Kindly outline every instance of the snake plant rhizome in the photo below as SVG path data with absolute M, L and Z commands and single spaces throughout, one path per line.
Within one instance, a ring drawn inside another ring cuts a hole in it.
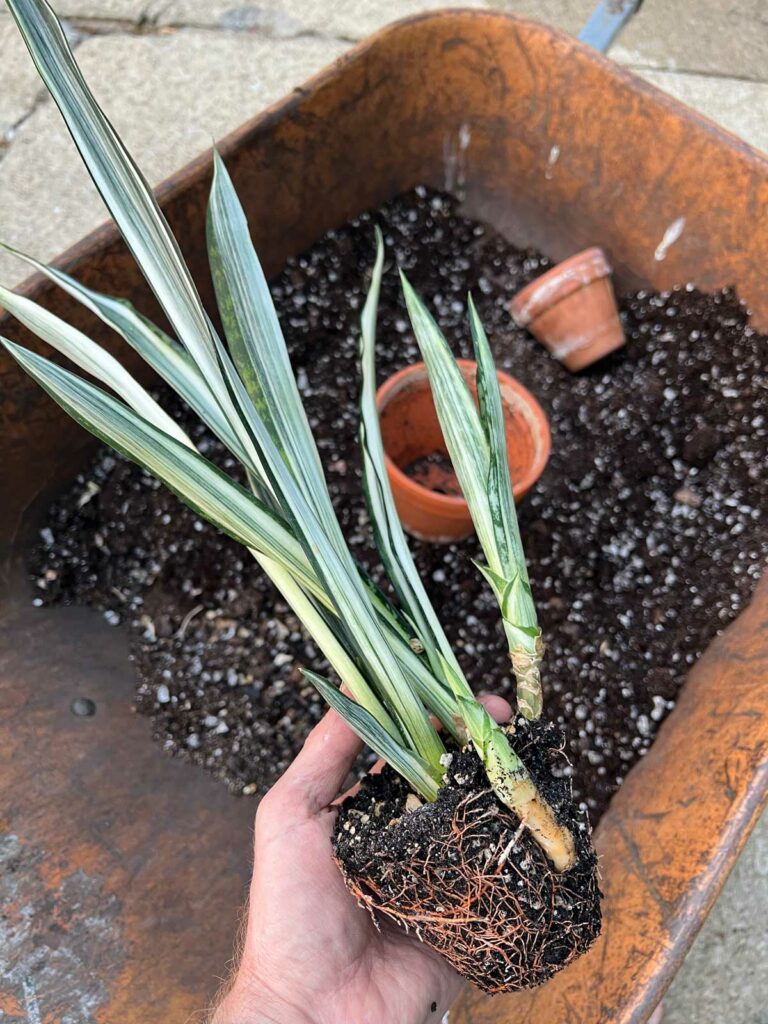
M 444 955 L 461 973 L 490 992 L 537 986 L 588 948 L 600 931 L 600 908 L 595 856 L 586 819 L 573 810 L 560 734 L 540 722 L 542 645 L 512 497 L 500 392 L 487 340 L 470 298 L 469 321 L 477 365 L 477 406 L 440 331 L 404 277 L 402 284 L 413 329 L 425 361 L 446 444 L 474 521 L 485 562 L 478 566 L 498 600 L 517 686 L 517 717 L 502 729 L 477 702 L 417 575 L 390 493 L 375 403 L 374 335 L 385 248 L 380 233 L 369 293 L 361 318 L 362 393 L 360 438 L 366 495 L 376 542 L 396 600 L 379 591 L 352 558 L 338 524 L 265 279 L 251 242 L 244 214 L 222 160 L 216 153 L 207 222 L 207 245 L 226 346 L 216 332 L 151 191 L 85 84 L 56 17 L 44 0 L 9 0 L 9 7 L 97 187 L 174 331 L 172 338 L 123 301 L 89 290 L 64 273 L 23 256 L 121 336 L 181 396 L 242 465 L 250 487 L 244 488 L 203 457 L 183 430 L 117 360 L 93 340 L 29 300 L 0 288 L 0 303 L 32 332 L 109 390 L 3 338 L 4 344 L 28 373 L 81 425 L 154 474 L 201 515 L 247 547 L 296 612 L 337 675 L 333 681 L 304 669 L 323 696 L 387 764 L 340 808 L 334 851 L 350 889 L 365 906 L 409 929 Z

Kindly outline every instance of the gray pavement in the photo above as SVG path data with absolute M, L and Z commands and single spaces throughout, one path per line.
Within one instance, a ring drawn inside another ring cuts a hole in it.
M 261 0 L 260 5 L 238 6 L 231 0 L 53 0 L 58 13 L 67 20 L 71 37 L 78 42 L 78 57 L 92 86 L 152 182 L 161 180 L 223 134 L 309 76 L 386 21 L 443 5 L 437 0 L 335 0 Z M 612 51 L 615 58 L 756 146 L 768 151 L 768 17 L 763 0 L 746 0 L 735 10 L 717 0 L 648 0 Z M 104 213 L 50 101 L 45 97 L 8 14 L 0 6 L 0 236 L 47 261 L 101 222 Z M 594 0 L 495 0 L 492 7 L 547 21 L 574 33 L 586 21 Z M 24 277 L 24 269 L 8 256 L 0 256 L 0 279 L 12 286 Z M 464 6 L 483 7 L 479 0 L 465 0 Z M 195 117 L 188 117 L 192 99 Z
M 223 135 L 340 55 L 351 44 L 389 20 L 447 4 L 430 0 L 259 0 L 258 5 L 239 5 L 237 0 L 52 0 L 66 21 L 86 77 L 152 183 L 157 183 Z M 768 7 L 764 0 L 648 0 L 612 50 L 611 56 L 760 149 L 768 151 Z M 55 110 L 41 88 L 30 61 L 0 0 L 0 237 L 47 261 L 104 220 L 104 213 Z M 768 1024 L 768 817 L 763 817 L 665 1000 L 665 1024 Z M 596 0 L 493 0 L 488 6 L 548 22 L 575 34 L 584 24 Z M 24 268 L 0 255 L 0 280 L 11 286 L 24 278 Z M 464 0 L 462 7 L 487 6 L 474 0 Z

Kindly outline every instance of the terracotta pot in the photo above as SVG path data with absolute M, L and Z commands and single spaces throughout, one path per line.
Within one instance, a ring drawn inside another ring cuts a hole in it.
M 707 290 L 736 283 L 758 329 L 768 328 L 768 291 L 765 286 L 768 218 L 754 217 L 768 194 L 768 160 L 710 122 L 563 33 L 497 13 L 479 10 L 432 13 L 387 28 L 220 144 L 248 219 L 269 276 L 326 230 L 420 182 L 439 188 L 462 186 L 467 214 L 489 220 L 518 244 L 537 246 L 558 260 L 594 241 L 610 252 L 621 286 L 663 289 L 690 279 Z M 0 502 L 0 732 L 3 827 L 20 846 L 19 900 L 37 922 L 57 915 L 73 924 L 63 938 L 72 970 L 37 972 L 35 997 L 45 1020 L 75 992 L 87 999 L 95 1020 L 142 1024 L 149 1019 L 184 1020 L 212 999 L 231 949 L 250 866 L 253 808 L 202 772 L 157 752 L 144 719 L 130 712 L 135 682 L 124 633 L 106 625 L 100 615 L 80 609 L 33 610 L 24 571 L 25 551 L 52 490 L 70 484 L 94 444 L 3 352 L 0 356 L 0 458 L 3 492 Z M 538 991 L 490 1000 L 468 988 L 451 1014 L 451 1024 L 643 1024 L 656 1007 L 714 900 L 766 799 L 768 586 L 760 585 L 751 604 L 701 658 L 647 756 L 634 766 L 595 831 L 606 898 L 603 934 L 592 952 Z M 205 302 L 213 302 L 204 231 L 212 160 L 208 151 L 158 190 Z M 151 317 L 160 317 L 145 282 L 110 224 L 61 257 L 58 264 L 90 287 L 126 297 Z M 112 349 L 135 371 L 139 364 L 107 328 L 38 275 L 23 291 Z M 22 985 L 14 973 L 0 981 L 0 1006 L 24 1006 Z M 39 958 L 44 929 L 23 932 L 15 956 Z M 91 719 L 73 716 L 68 707 L 77 695 L 92 697 L 100 710 Z M 685 212 L 685 228 L 660 259 L 659 243 Z M 30 338 L 15 321 L 3 320 L 0 333 L 24 345 Z
M 509 312 L 519 326 L 526 327 L 550 352 L 573 372 L 583 369 L 624 345 L 625 340 L 611 279 L 611 268 L 604 251 L 596 246 L 577 253 L 553 267 L 520 291 L 508 305 Z
M 417 538 L 438 542 L 449 542 L 470 536 L 474 529 L 470 513 L 450 463 L 434 404 L 425 364 L 418 363 L 401 370 L 386 381 L 376 393 L 388 473 L 398 513 L 406 530 Z M 508 456 L 515 498 L 519 500 L 529 491 L 544 469 L 551 449 L 551 437 L 547 418 L 536 399 L 519 381 L 500 371 L 498 375 L 504 408 Z M 476 398 L 476 363 L 469 360 L 459 360 L 458 365 Z

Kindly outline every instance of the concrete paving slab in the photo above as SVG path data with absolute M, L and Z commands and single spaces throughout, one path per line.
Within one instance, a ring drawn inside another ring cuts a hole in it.
M 576 36 L 586 23 L 597 4 L 597 0 L 490 0 L 486 6 L 556 27 Z
M 358 40 L 375 31 L 385 23 L 428 10 L 435 10 L 450 5 L 441 0 L 395 0 L 383 10 L 380 0 L 347 0 L 343 3 L 330 3 L 326 0 L 262 0 L 257 4 L 238 4 L 232 0 L 172 0 L 164 4 L 158 19 L 160 24 L 211 24 L 228 28 L 259 29 L 263 26 L 277 25 L 278 31 L 307 32 L 331 35 L 349 40 Z M 486 6 L 479 0 L 468 0 L 460 6 L 471 7 Z
M 620 61 L 663 69 L 693 71 L 765 81 L 768 77 L 768 8 L 764 0 L 741 0 L 737 3 L 711 0 L 646 0 L 638 14 L 631 20 L 610 55 Z
M 0 18 L 0 144 L 11 141 L 14 126 L 30 111 L 37 96 L 42 94 L 41 83 L 13 21 L 9 16 L 2 14 Z
M 78 60 L 92 88 L 151 182 L 157 183 L 211 145 L 211 140 L 223 136 L 339 55 L 345 47 L 341 42 L 308 38 L 282 42 L 277 60 L 273 42 L 262 37 L 238 33 L 215 33 L 185 30 L 168 35 L 145 36 L 115 35 L 88 39 L 78 47 Z M 106 215 L 53 104 L 47 98 L 20 128 L 0 167 L 0 237 L 44 260 L 52 258 L 103 221 Z M 0 256 L 0 278 L 7 286 L 20 282 L 26 273 L 17 261 Z
M 692 107 L 760 150 L 768 152 L 768 83 L 757 82 L 697 74 L 683 74 L 671 72 L 643 70 L 638 72 L 643 78 Z
M 765 81 L 768 77 L 768 8 L 763 0 L 741 0 L 737 3 L 725 3 L 720 0 L 646 0 L 640 10 L 627 25 L 611 51 L 611 56 L 620 62 L 657 69 L 693 71 Z M 490 6 L 559 27 L 575 35 L 581 30 L 598 0 L 490 0 Z
M 137 22 L 141 20 L 153 0 L 53 0 L 52 5 L 59 16 L 66 18 L 74 17 L 112 19 Z
M 114 20 L 160 26 L 204 27 L 228 30 L 255 31 L 281 38 L 310 34 L 335 37 L 351 40 L 361 39 L 387 22 L 427 10 L 450 6 L 442 0 L 395 0 L 384 8 L 378 0 L 346 0 L 342 3 L 332 3 L 327 0 L 261 0 L 257 3 L 239 3 L 235 0 L 57 0 L 56 9 L 63 17 L 79 20 Z M 480 0 L 464 0 L 461 6 L 476 7 L 485 6 Z
M 767 1024 L 768 1014 L 768 812 L 757 825 L 733 871 L 664 1001 L 664 1024 Z

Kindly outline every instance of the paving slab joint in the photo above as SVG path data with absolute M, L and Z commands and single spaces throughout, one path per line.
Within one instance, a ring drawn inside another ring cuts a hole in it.
M 224 20 L 217 24 L 195 20 L 160 21 L 161 14 L 151 15 L 146 10 L 135 19 L 110 18 L 87 15 L 69 14 L 63 21 L 71 45 L 75 46 L 85 38 L 120 35 L 141 36 L 167 36 L 177 31 L 190 30 L 221 34 L 249 34 L 260 38 L 281 41 L 304 39 L 314 39 L 351 45 L 359 41 L 356 37 L 322 31 L 304 26 L 297 22 L 289 26 L 267 20 L 239 23 L 234 20 Z
M 0 134 L 0 163 L 10 150 L 17 132 L 26 121 L 36 112 L 38 108 L 48 100 L 48 91 L 44 88 L 42 88 L 34 97 L 30 105 L 27 109 L 13 124 L 6 128 L 4 132 Z
M 726 83 L 731 82 L 742 82 L 761 85 L 768 84 L 768 76 L 759 76 L 729 72 L 723 72 L 709 69 L 699 70 L 692 68 L 665 65 L 664 63 L 641 62 L 621 59 L 616 54 L 616 58 L 626 69 L 641 75 L 647 72 L 668 74 L 684 78 L 688 77 L 705 78 Z

